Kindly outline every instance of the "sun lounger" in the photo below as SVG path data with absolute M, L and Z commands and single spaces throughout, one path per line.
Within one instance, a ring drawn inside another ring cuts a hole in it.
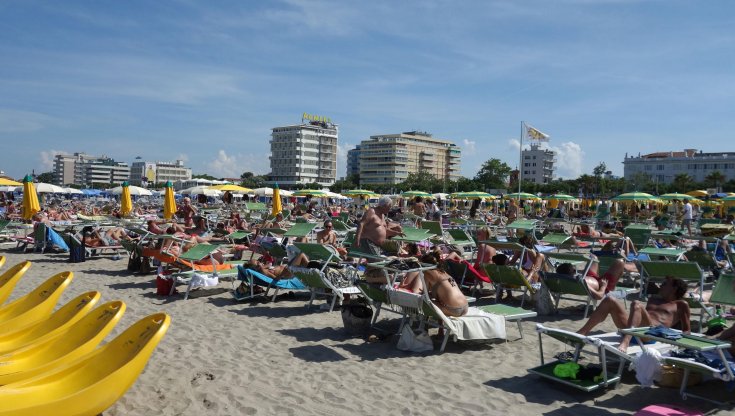
M 663 248 L 649 247 L 645 247 L 639 250 L 639 254 L 646 254 L 651 258 L 664 257 L 666 260 L 677 261 L 681 260 L 683 255 L 687 252 L 685 249 L 673 248 Z
M 239 301 L 247 299 L 251 299 L 261 294 L 267 298 L 270 289 L 275 289 L 271 301 L 275 302 L 279 290 L 304 290 L 308 288 L 297 277 L 289 278 L 275 279 L 249 268 L 242 266 L 238 266 L 237 271 L 237 280 L 233 282 L 233 297 Z M 248 282 L 249 293 L 238 293 L 237 289 L 237 281 Z M 261 286 L 266 288 L 264 292 L 256 292 L 255 286 Z
M 649 244 L 651 236 L 653 230 L 646 225 L 636 224 L 631 224 L 624 228 L 624 236 L 630 239 L 637 251 L 641 249 Z
M 496 287 L 496 300 L 498 303 L 504 290 L 518 291 L 522 292 L 521 305 L 522 308 L 527 292 L 531 295 L 535 294 L 536 290 L 529 282 L 518 267 L 506 266 L 501 266 L 493 264 L 484 264 L 485 271 Z
M 662 281 L 669 276 L 679 278 L 690 284 L 694 283 L 699 286 L 700 300 L 704 287 L 704 273 L 696 262 L 680 262 L 658 261 L 641 261 L 641 275 L 642 283 L 641 298 L 647 297 L 646 287 L 648 282 L 658 282 Z
M 4 386 L 0 392 L 0 416 L 19 415 L 57 415 L 62 408 L 66 414 L 85 415 L 95 415 L 100 414 L 117 401 L 133 384 L 145 367 L 151 355 L 166 332 L 170 324 L 170 317 L 162 312 L 146 317 L 134 324 L 113 340 L 81 358 L 72 364 L 51 369 L 44 377 L 36 377 L 21 383 L 14 383 Z
M 417 243 L 429 240 L 436 236 L 436 234 L 427 229 L 420 229 L 408 227 L 404 227 L 403 230 L 404 236 L 396 236 L 391 239 L 395 241 L 406 242 L 410 242 Z
M 301 238 L 307 238 L 312 232 L 317 225 L 314 223 L 296 223 L 283 234 L 283 237 L 290 238 L 290 237 Z
M 502 304 L 494 304 L 480 307 L 478 308 L 482 311 L 502 316 L 504 317 L 506 321 L 515 321 L 518 327 L 520 338 L 523 339 L 523 333 L 521 324 L 521 320 L 529 318 L 533 318 L 537 317 L 537 313 L 534 311 Z
M 329 271 L 326 264 L 324 269 L 297 267 L 289 268 L 296 277 L 310 290 L 311 296 L 306 308 L 309 309 L 318 295 L 323 295 L 331 298 L 330 307 L 329 312 L 333 310 L 338 299 L 342 302 L 345 295 L 360 293 L 360 289 L 353 284 L 346 286 L 338 286 L 329 277 Z M 356 274 L 350 273 L 344 278 L 356 277 Z
M 445 230 L 448 235 L 448 242 L 462 248 L 463 250 L 471 252 L 476 248 L 476 242 L 465 230 L 456 228 Z
M 492 284 L 492 282 L 488 277 L 483 275 L 476 270 L 472 264 L 465 260 L 459 261 L 447 261 L 446 263 L 448 270 L 447 272 L 458 282 L 461 288 L 469 288 L 471 294 L 481 290 L 483 282 L 484 283 Z
M 302 243 L 296 242 L 292 244 L 301 252 L 305 254 L 310 261 L 321 261 L 326 264 L 332 262 L 339 262 L 340 258 L 339 254 L 334 247 L 328 245 L 313 243 Z

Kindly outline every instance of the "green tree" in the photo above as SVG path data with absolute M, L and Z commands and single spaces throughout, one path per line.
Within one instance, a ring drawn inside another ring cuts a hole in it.
M 606 180 L 605 180 L 604 176 L 607 171 L 606 163 L 601 162 L 593 169 L 593 173 L 596 179 L 597 183 L 597 188 L 595 194 L 601 194 L 605 192 L 605 184 Z
M 418 190 L 431 193 L 441 191 L 444 185 L 442 180 L 438 179 L 433 175 L 425 171 L 420 171 L 415 173 L 409 173 L 406 180 L 396 185 L 396 187 L 399 191 Z
M 45 172 L 37 175 L 36 178 L 37 181 L 43 183 L 52 183 L 53 181 L 53 172 L 49 171 L 51 172 Z
M 694 182 L 693 178 L 689 175 L 685 173 L 681 173 L 674 176 L 673 180 L 671 190 L 678 193 L 684 193 L 690 191 L 694 188 Z
M 258 188 L 264 187 L 267 180 L 267 177 L 263 175 L 256 175 L 251 172 L 244 172 L 240 177 L 241 181 L 240 186 L 253 189 Z
M 481 187 L 480 191 L 485 191 L 491 189 L 499 189 L 506 188 L 506 181 L 512 169 L 506 163 L 494 158 L 486 161 L 479 170 L 473 180 Z
M 359 175 L 350 175 L 345 178 L 338 180 L 330 187 L 330 191 L 339 193 L 353 189 L 359 188 Z
M 213 180 L 217 180 L 217 178 L 207 174 L 196 174 L 191 176 L 194 179 L 202 179 Z
M 632 176 L 628 181 L 628 190 L 632 192 L 634 191 L 643 192 L 654 192 L 655 186 L 651 176 L 643 172 L 638 172 Z
M 719 188 L 725 181 L 726 178 L 724 174 L 717 170 L 712 172 L 705 177 L 705 184 L 709 187 Z

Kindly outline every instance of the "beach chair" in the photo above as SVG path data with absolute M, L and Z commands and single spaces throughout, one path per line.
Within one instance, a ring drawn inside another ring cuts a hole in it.
M 51 314 L 48 318 L 31 325 L 17 328 L 10 332 L 0 335 L 0 356 L 41 341 L 58 337 L 63 335 L 70 326 L 86 315 L 94 306 L 101 297 L 101 293 L 96 291 L 90 291 L 80 295 L 70 301 Z
M 434 221 L 422 220 L 420 229 L 428 230 L 429 233 L 434 235 L 433 240 L 443 242 L 447 241 L 444 234 L 444 230 L 440 221 Z
M 125 310 L 125 304 L 121 301 L 112 301 L 100 306 L 70 326 L 62 336 L 43 339 L 3 355 L 0 359 L 0 385 L 5 385 L 26 380 L 49 371 L 72 363 L 84 355 L 93 351 L 112 330 L 121 318 Z
M 692 371 L 708 374 L 718 379 L 728 382 L 735 380 L 735 376 L 732 369 L 735 364 L 727 352 L 731 347 L 731 343 L 693 334 L 680 333 L 681 338 L 675 340 L 647 334 L 649 327 L 621 329 L 619 333 L 633 336 L 637 340 L 639 345 L 646 347 L 644 341 L 651 340 L 684 349 L 695 351 L 699 353 L 708 354 L 714 358 L 718 358 L 723 365 L 717 368 L 688 359 L 669 356 L 663 358 L 663 362 L 683 369 L 684 373 L 680 387 L 680 394 L 684 400 L 689 396 L 712 402 L 721 405 L 720 403 L 705 397 L 686 392 L 689 376 Z
M 721 274 L 718 279 L 713 288 L 708 303 L 710 305 L 721 305 L 735 307 L 735 274 L 731 273 Z M 708 319 L 715 318 L 721 318 L 721 316 L 716 316 L 716 312 L 715 308 L 708 307 L 703 303 L 699 305 L 707 316 Z M 704 326 L 705 322 L 700 322 L 700 328 Z
M 448 242 L 462 248 L 466 252 L 472 253 L 476 247 L 476 243 L 474 239 L 463 229 L 456 228 L 452 229 L 447 229 L 446 232 L 448 235 Z
M 333 262 L 339 263 L 340 259 L 339 254 L 334 247 L 328 245 L 313 243 L 302 243 L 296 242 L 292 245 L 297 248 L 300 252 L 304 253 L 310 261 L 320 261 L 326 264 Z
M 686 257 L 687 261 L 696 262 L 702 270 L 709 272 L 717 269 L 717 264 L 713 256 L 710 252 L 697 248 L 693 248 L 686 251 L 686 252 L 682 255 Z
M 420 229 L 408 227 L 404 227 L 403 230 L 404 236 L 398 236 L 392 237 L 393 241 L 407 242 L 418 243 L 430 240 L 431 239 L 436 236 L 436 234 L 427 229 Z
M 564 249 L 577 249 L 576 245 L 573 243 L 574 239 L 569 235 L 562 233 L 549 233 L 544 236 L 540 241 L 541 244 L 555 247 L 557 250 Z
M 48 279 L 26 295 L 0 307 L 0 336 L 14 331 L 19 328 L 26 327 L 48 318 L 55 306 L 59 298 L 71 282 L 73 276 L 73 272 L 63 272 L 55 275 Z
M 258 203 L 248 202 L 244 204 L 246 210 L 248 211 L 263 212 L 268 210 L 268 209 L 265 203 Z
M 530 368 L 528 372 L 549 380 L 586 392 L 590 392 L 609 387 L 615 388 L 621 380 L 625 368 L 632 360 L 632 356 L 628 353 L 624 353 L 618 350 L 616 344 L 605 341 L 602 337 L 586 336 L 569 331 L 547 327 L 541 324 L 535 324 L 539 339 L 540 366 Z M 554 370 L 558 365 L 570 363 L 578 364 L 581 358 L 581 353 L 584 348 L 597 359 L 586 367 L 599 368 L 601 377 L 594 379 L 579 379 L 558 376 Z M 559 359 L 546 363 L 544 353 L 544 336 L 552 338 L 574 348 L 571 360 L 563 360 Z
M 170 317 L 162 312 L 145 317 L 134 324 L 114 339 L 71 364 L 50 369 L 44 376 L 39 376 L 20 383 L 12 383 L 4 386 L 0 392 L 0 416 L 48 415 L 60 413 L 61 408 L 65 414 L 86 415 L 95 415 L 100 414 L 117 401 L 133 384 L 145 367 L 151 355 L 166 332 L 170 324 Z M 45 392 L 40 396 L 39 391 Z
M 496 288 L 496 302 L 500 302 L 500 297 L 504 290 L 521 291 L 521 306 L 522 308 L 527 294 L 534 295 L 537 290 L 533 287 L 519 268 L 511 266 L 501 266 L 493 264 L 484 264 L 485 272 L 491 279 Z
M 648 282 L 658 282 L 662 281 L 668 276 L 679 278 L 690 284 L 695 284 L 699 287 L 700 299 L 704 288 L 704 273 L 696 262 L 680 262 L 658 261 L 641 261 L 641 272 L 642 284 L 641 298 L 647 297 L 646 287 Z
M 471 295 L 482 290 L 483 283 L 492 284 L 492 280 L 478 272 L 468 261 L 464 259 L 460 261 L 446 261 L 447 273 L 455 279 L 461 288 L 465 288 L 469 290 Z
M 233 282 L 232 296 L 238 301 L 255 298 L 257 296 L 261 295 L 267 298 L 271 289 L 274 290 L 271 300 L 274 303 L 280 290 L 303 290 L 308 289 L 301 280 L 296 277 L 286 279 L 286 278 L 279 279 L 270 277 L 254 270 L 241 265 L 237 267 L 237 278 Z M 248 286 L 248 293 L 237 292 L 237 281 L 247 282 Z M 255 289 L 256 286 L 266 287 L 265 291 L 258 293 Z
M 637 251 L 641 249 L 649 244 L 651 236 L 653 230 L 646 225 L 638 224 L 631 224 L 624 228 L 624 236 L 630 239 Z
M 283 234 L 283 238 L 305 238 L 309 239 L 309 237 L 316 226 L 316 223 L 296 223 Z
M 348 286 L 337 285 L 334 280 L 330 279 L 329 274 L 330 272 L 328 263 L 325 262 L 323 269 L 298 267 L 293 266 L 289 267 L 295 277 L 299 279 L 311 293 L 310 300 L 306 307 L 309 309 L 318 295 L 331 297 L 329 312 L 333 311 L 338 299 L 341 304 L 344 299 L 345 295 L 357 294 L 361 293 L 360 289 L 352 283 Z M 345 278 L 355 277 L 356 273 L 348 273 Z
M 495 304 L 491 305 L 480 306 L 479 309 L 485 312 L 498 315 L 503 316 L 506 322 L 511 321 L 515 321 L 517 324 L 520 338 L 523 339 L 523 334 L 521 322 L 524 319 L 537 317 L 537 312 L 507 305 L 501 304 Z
M 120 250 L 125 250 L 125 247 L 121 244 L 109 246 L 102 246 L 90 247 L 85 245 L 87 244 L 82 244 L 82 237 L 78 234 L 68 234 L 69 238 L 73 244 L 84 247 L 85 252 L 87 257 L 91 257 L 96 254 L 101 254 L 106 251 L 111 252 L 115 256 L 120 256 Z
M 645 247 L 638 251 L 639 254 L 644 254 L 653 259 L 658 258 L 662 258 L 666 260 L 675 261 L 680 261 L 685 254 L 687 250 L 678 248 L 662 248 L 652 247 L 648 246 L 650 247 Z
M 4 271 L 0 277 L 0 305 L 2 305 L 9 297 L 19 280 L 32 265 L 30 261 L 24 261 Z M 3 264 L 5 258 L 3 256 Z
M 586 283 L 585 277 L 596 260 L 586 255 L 573 253 L 547 253 L 546 258 L 554 271 L 560 263 L 569 263 L 573 265 L 578 272 L 573 276 L 550 272 L 541 272 L 542 280 L 542 284 L 547 287 L 554 300 L 554 309 L 558 313 L 558 306 L 561 299 L 585 303 L 585 312 L 584 317 L 586 320 L 591 305 L 593 309 L 596 307 L 597 301 L 591 295 Z
M 512 223 L 506 226 L 506 230 L 514 230 L 517 237 L 523 234 L 532 236 L 534 242 L 538 242 L 538 239 L 536 237 L 536 232 L 539 221 L 534 219 L 517 219 Z

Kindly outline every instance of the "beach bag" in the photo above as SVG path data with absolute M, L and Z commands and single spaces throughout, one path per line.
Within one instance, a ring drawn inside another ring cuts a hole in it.
M 134 255 L 135 256 L 129 257 L 128 261 L 127 270 L 135 273 L 141 271 L 142 263 L 142 257 Z
M 369 328 L 373 315 L 373 310 L 364 299 L 351 299 L 350 301 L 343 304 L 341 310 L 341 315 L 344 327 L 349 334 L 358 334 L 366 332 Z
M 400 350 L 414 352 L 420 352 L 433 351 L 434 346 L 427 332 L 424 331 L 416 335 L 409 325 L 404 325 L 396 347 Z
M 541 284 L 540 286 L 532 296 L 533 301 L 535 305 L 536 312 L 540 315 L 549 315 L 553 313 L 555 309 L 554 306 L 554 301 L 548 288 L 545 284 Z
M 160 296 L 169 296 L 169 294 L 175 294 L 178 292 L 174 287 L 173 292 L 171 290 L 174 285 L 174 279 L 165 277 L 164 275 L 157 275 L 156 282 L 156 287 L 157 289 L 156 294 Z
M 72 240 L 69 248 L 69 262 L 74 263 L 85 262 L 86 258 L 86 251 L 83 244 L 79 244 Z

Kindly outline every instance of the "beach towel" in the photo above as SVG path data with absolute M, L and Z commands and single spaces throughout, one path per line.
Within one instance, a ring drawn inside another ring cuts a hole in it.
M 505 319 L 503 316 L 487 313 L 475 307 L 470 307 L 466 315 L 459 317 L 448 317 L 445 322 L 448 326 L 452 326 L 453 332 L 459 340 L 506 339 L 506 330 Z
M 57 232 L 50 228 L 47 228 L 47 241 L 52 245 L 57 247 L 63 251 L 69 251 L 69 247 L 61 236 Z

